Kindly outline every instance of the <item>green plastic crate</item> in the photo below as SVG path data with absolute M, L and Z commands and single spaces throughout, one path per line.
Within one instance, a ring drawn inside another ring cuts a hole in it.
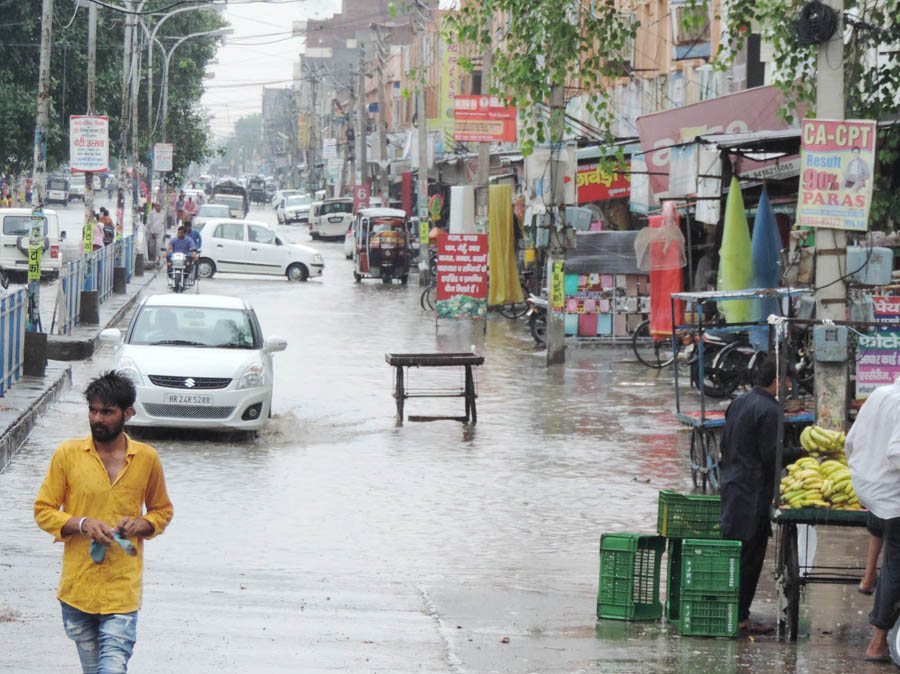
M 689 538 L 720 539 L 721 535 L 718 521 L 720 517 L 720 497 L 716 495 L 700 495 L 680 494 L 673 491 L 663 490 L 659 492 L 658 511 L 658 534 L 670 538 Z
M 659 620 L 662 615 L 662 605 L 660 601 L 660 572 L 662 555 L 666 546 L 666 540 L 659 536 L 636 534 L 603 534 L 600 543 L 600 565 L 597 616 L 601 618 L 635 621 L 640 620 Z
M 734 637 L 738 629 L 738 597 L 727 598 L 683 591 L 680 598 L 680 608 L 679 633 L 683 635 L 698 636 L 711 636 Z
M 741 541 L 717 540 L 683 539 L 681 570 L 681 588 L 683 592 L 721 595 L 729 598 L 738 596 L 740 585 L 740 571 Z
M 679 621 L 681 580 L 682 570 L 682 539 L 669 539 L 667 554 L 667 588 L 665 606 L 665 615 L 668 622 L 675 622 Z

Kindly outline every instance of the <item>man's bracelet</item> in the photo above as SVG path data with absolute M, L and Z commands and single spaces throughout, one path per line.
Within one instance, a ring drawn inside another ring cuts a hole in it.
M 80 519 L 78 524 L 79 532 L 80 534 L 84 535 L 83 526 L 84 521 L 88 518 L 86 516 L 81 518 Z

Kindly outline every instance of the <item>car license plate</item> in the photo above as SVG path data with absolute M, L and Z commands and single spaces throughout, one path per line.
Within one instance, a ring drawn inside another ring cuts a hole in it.
M 164 393 L 164 402 L 168 404 L 190 405 L 211 406 L 213 402 L 213 396 L 209 394 L 183 393 Z
M 330 217 L 328 218 L 328 222 L 333 223 L 338 223 L 343 221 L 343 218 L 339 216 L 335 216 L 337 217 Z

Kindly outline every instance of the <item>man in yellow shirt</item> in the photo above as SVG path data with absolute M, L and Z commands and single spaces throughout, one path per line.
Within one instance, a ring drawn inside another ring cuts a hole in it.
M 76 643 L 84 674 L 125 674 L 136 638 L 137 615 L 142 599 L 143 542 L 162 533 L 173 516 L 173 507 L 167 493 L 162 466 L 157 452 L 151 446 L 131 440 L 124 432 L 124 424 L 134 415 L 135 389 L 130 380 L 112 371 L 93 380 L 86 388 L 91 436 L 64 442 L 57 447 L 33 508 L 37 525 L 65 544 L 62 572 L 58 592 L 66 634 Z

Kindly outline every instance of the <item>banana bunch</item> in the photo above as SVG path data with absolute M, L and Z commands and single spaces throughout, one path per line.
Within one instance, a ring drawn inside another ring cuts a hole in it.
M 780 487 L 782 506 L 793 508 L 815 507 L 828 508 L 829 504 L 824 498 L 823 490 L 825 483 L 818 461 L 811 457 L 803 457 L 787 467 L 788 474 L 782 479 Z
M 800 436 L 801 445 L 813 458 L 826 457 L 838 460 L 845 465 L 847 461 L 844 451 L 844 444 L 847 437 L 844 433 L 825 429 L 818 426 L 812 425 L 804 428 Z
M 822 490 L 823 497 L 829 502 L 832 509 L 851 510 L 863 510 L 853 488 L 849 469 L 841 462 L 833 460 L 826 460 L 821 464 L 820 469 L 824 479 Z

